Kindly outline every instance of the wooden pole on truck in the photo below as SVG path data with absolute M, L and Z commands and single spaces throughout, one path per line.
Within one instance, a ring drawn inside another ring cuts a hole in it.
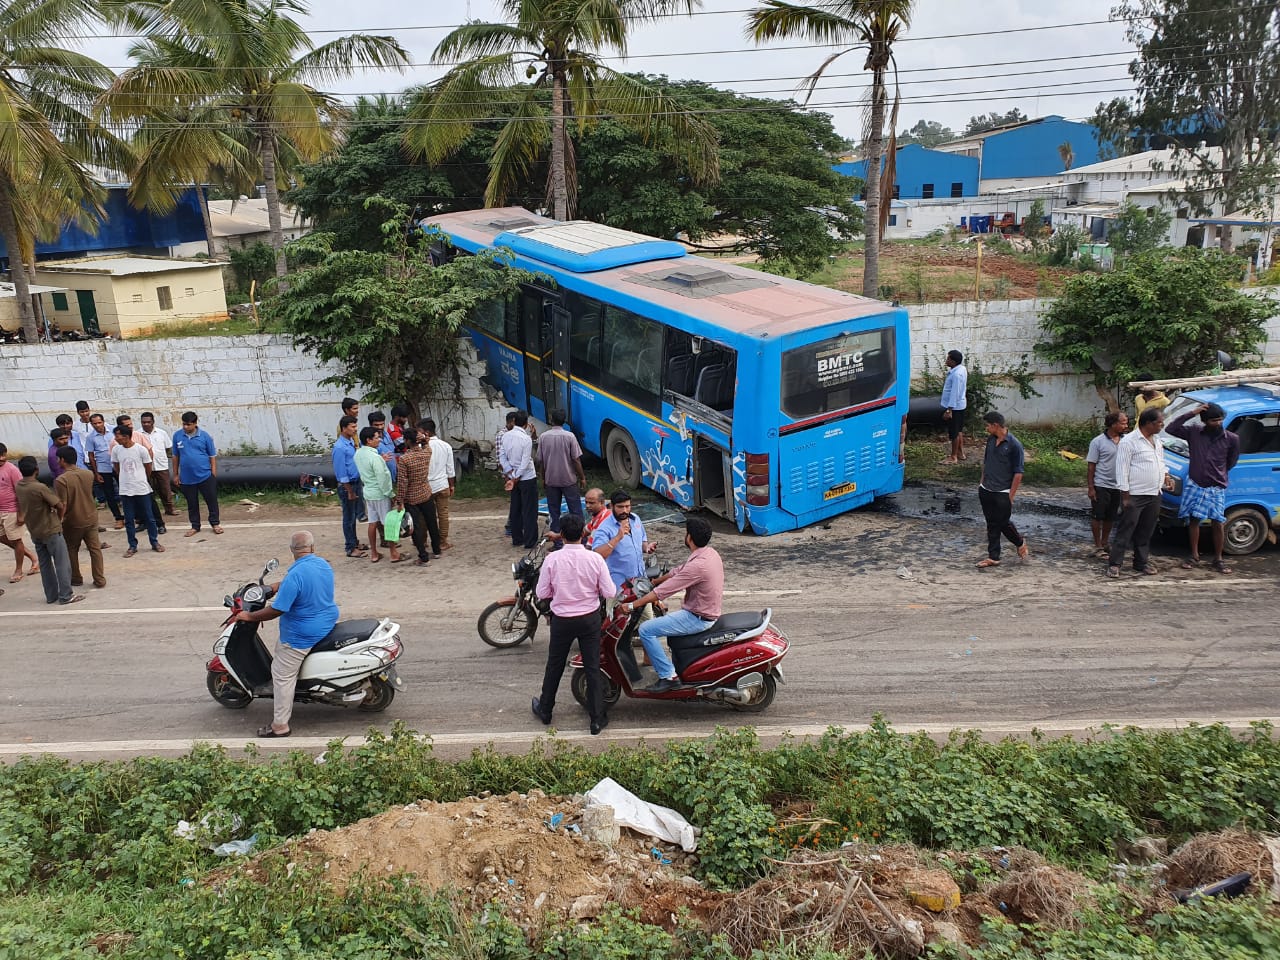
M 1225 373 L 1192 377 L 1128 382 L 1128 388 L 1136 390 L 1148 389 L 1161 390 L 1175 389 L 1182 390 L 1199 388 L 1233 386 L 1251 383 L 1280 383 L 1280 367 L 1270 367 L 1239 370 Z

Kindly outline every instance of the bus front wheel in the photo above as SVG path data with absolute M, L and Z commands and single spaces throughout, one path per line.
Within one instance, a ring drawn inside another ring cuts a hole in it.
M 605 457 L 612 479 L 623 487 L 638 488 L 640 484 L 642 466 L 637 446 L 628 432 L 621 428 L 615 427 L 609 432 L 605 445 Z

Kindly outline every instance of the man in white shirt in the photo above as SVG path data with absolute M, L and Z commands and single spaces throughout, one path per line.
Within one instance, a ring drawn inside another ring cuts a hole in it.
M 419 422 L 420 429 L 427 435 L 431 458 L 428 481 L 432 494 L 432 501 L 436 509 L 442 551 L 451 548 L 452 544 L 449 539 L 449 507 L 456 485 L 453 449 L 448 443 L 436 435 L 436 425 L 433 419 L 427 418 Z
M 163 504 L 163 516 L 176 516 L 170 480 L 170 464 L 167 452 L 171 446 L 171 438 L 168 432 L 156 426 L 154 414 L 150 412 L 145 412 L 140 415 L 141 430 L 150 439 L 153 464 L 151 483 L 154 495 L 154 506 L 157 517 L 161 516 L 160 509 Z M 164 533 L 164 524 L 161 520 L 160 527 Z
M 138 547 L 136 531 L 136 521 L 144 521 L 152 550 L 156 552 L 164 552 L 164 547 L 159 544 L 157 524 L 151 508 L 151 497 L 152 491 L 149 476 L 152 471 L 152 455 L 146 448 L 134 441 L 132 426 L 116 426 L 115 431 L 116 442 L 110 449 L 111 462 L 118 482 L 119 496 L 122 503 L 129 547 L 124 556 L 131 557 L 136 554 Z
M 515 418 L 515 429 L 509 431 L 503 439 L 500 451 L 500 463 L 511 497 L 511 534 L 513 546 L 532 550 L 538 543 L 537 483 L 533 457 L 533 440 L 527 430 L 528 414 L 524 411 L 517 411 Z
M 1121 491 L 1122 513 L 1111 543 L 1107 576 L 1118 579 L 1126 548 L 1133 543 L 1133 564 L 1135 571 L 1149 575 L 1157 573 L 1149 558 L 1149 545 L 1159 518 L 1160 495 L 1166 481 L 1164 449 L 1157 436 L 1163 428 L 1163 415 L 1160 409 L 1147 408 L 1139 417 L 1137 429 L 1125 435 L 1119 444 L 1116 454 L 1116 487 Z

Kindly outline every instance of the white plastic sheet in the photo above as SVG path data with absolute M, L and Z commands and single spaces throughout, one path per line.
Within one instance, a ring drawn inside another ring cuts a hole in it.
M 613 808 L 616 823 L 657 839 L 679 844 L 687 854 L 696 851 L 698 829 L 688 822 L 686 818 L 675 810 L 645 801 L 629 791 L 610 778 L 605 778 L 595 785 L 586 795 L 587 804 L 605 804 Z

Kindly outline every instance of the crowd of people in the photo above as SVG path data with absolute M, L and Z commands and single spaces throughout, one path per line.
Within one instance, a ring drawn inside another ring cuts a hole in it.
M 1239 436 L 1224 428 L 1225 412 L 1216 402 L 1195 406 L 1165 424 L 1164 411 L 1170 400 L 1161 390 L 1145 389 L 1136 396 L 1137 427 L 1130 431 L 1128 414 L 1119 410 L 1105 415 L 1102 433 L 1092 439 L 1087 454 L 1087 491 L 1091 506 L 1091 525 L 1095 554 L 1106 562 L 1106 576 L 1120 578 L 1126 554 L 1131 553 L 1133 571 L 1146 576 L 1159 572 L 1150 559 L 1150 543 L 1159 522 L 1161 491 L 1174 488 L 1158 435 L 1163 431 L 1188 443 L 1189 465 L 1179 500 L 1179 518 L 1188 524 L 1189 556 L 1180 563 L 1184 570 L 1201 566 L 1200 537 L 1202 524 L 1210 525 L 1213 556 L 1209 566 L 1222 575 L 1234 572 L 1224 559 L 1226 495 L 1230 471 L 1240 458 Z M 1012 511 L 1025 467 L 1025 451 L 998 411 L 983 414 L 987 435 L 978 495 L 987 527 L 988 553 L 976 566 L 986 569 L 1000 564 L 1002 539 L 1010 540 L 1021 559 L 1029 556 L 1029 545 L 1012 520 Z M 961 352 L 952 349 L 947 355 L 942 404 L 952 446 L 944 464 L 962 461 L 967 375 Z
M 14 551 L 15 566 L 10 585 L 39 573 L 47 603 L 73 604 L 85 598 L 73 589 L 84 584 L 80 555 L 82 546 L 89 554 L 91 579 L 95 588 L 107 587 L 103 550 L 109 546 L 98 535 L 107 531 L 98 521 L 98 508 L 109 510 L 116 530 L 124 530 L 128 546 L 122 557 L 134 557 L 140 547 L 137 533 L 145 531 L 151 551 L 166 552 L 159 538 L 167 532 L 165 518 L 176 516 L 173 490 L 178 489 L 186 501 L 191 538 L 202 530 L 201 499 L 213 534 L 221 534 L 217 489 L 217 447 L 212 437 L 199 426 L 199 417 L 193 410 L 182 413 L 180 430 L 172 434 L 158 426 L 153 412 L 142 412 L 137 429 L 128 413 L 118 415 L 109 433 L 104 415 L 94 411 L 88 400 L 76 402 L 76 419 L 66 413 L 58 415 L 48 440 L 47 461 L 52 487 L 40 480 L 38 458 L 28 455 L 11 464 L 7 446 L 0 442 L 0 543 Z

